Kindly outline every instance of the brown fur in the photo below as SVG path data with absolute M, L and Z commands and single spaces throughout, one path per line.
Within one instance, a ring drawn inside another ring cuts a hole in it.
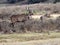
M 24 14 L 20 14 L 22 15 L 12 15 L 10 18 L 12 23 L 19 22 L 17 21 L 22 22 L 23 22 L 27 20 L 28 16 Z

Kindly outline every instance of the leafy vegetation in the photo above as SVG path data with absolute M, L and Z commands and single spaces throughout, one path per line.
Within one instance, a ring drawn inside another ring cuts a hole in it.
M 10 3 L 14 3 L 23 1 L 27 1 L 28 4 L 31 4 L 43 2 L 48 2 L 46 1 L 56 3 L 56 2 L 60 2 L 60 0 L 6 0 Z

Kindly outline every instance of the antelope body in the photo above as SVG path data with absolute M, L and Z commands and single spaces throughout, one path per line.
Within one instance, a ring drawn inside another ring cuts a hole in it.
M 39 20 L 41 19 L 39 18 L 43 15 L 32 15 L 28 17 L 30 18 L 28 19 Z
M 11 22 L 13 23 L 18 22 L 23 22 L 27 20 L 28 16 L 23 14 L 21 15 L 13 15 L 9 18 L 11 18 Z

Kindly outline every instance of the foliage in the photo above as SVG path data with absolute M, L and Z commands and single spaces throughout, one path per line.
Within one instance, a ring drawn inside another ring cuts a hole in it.
M 9 4 L 10 3 L 14 3 L 22 1 L 25 1 L 23 0 L 7 0 Z
M 46 1 L 55 3 L 57 2 L 60 2 L 60 0 L 27 0 L 27 2 L 29 4 L 31 4 L 43 2 L 48 2 Z M 14 3 L 22 1 L 26 1 L 26 0 L 7 0 L 9 4 L 10 3 Z

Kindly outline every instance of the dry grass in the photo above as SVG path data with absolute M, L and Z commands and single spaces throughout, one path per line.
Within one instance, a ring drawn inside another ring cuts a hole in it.
M 60 38 L 55 38 L 57 39 L 53 39 L 45 40 L 37 40 L 24 42 L 12 42 L 4 43 L 0 43 L 0 45 L 60 45 Z
M 28 33 L 24 34 L 4 34 L 0 35 L 0 45 L 60 45 L 60 33 L 50 33 L 50 35 L 49 35 L 46 33 L 33 33 L 27 34 Z M 23 41 L 23 42 L 22 43 L 22 41 Z M 26 41 L 26 42 L 25 43 L 25 41 Z
M 49 35 L 46 33 L 27 33 L 25 34 L 4 34 L 0 35 L 0 43 L 3 42 L 21 42 L 34 40 L 43 40 L 56 38 L 60 38 L 60 33 L 50 33 L 50 35 Z
M 41 4 L 37 4 L 25 5 L 15 5 L 11 6 L 13 5 L 7 6 L 1 6 L 0 9 L 0 14 L 4 14 L 2 13 L 10 15 L 8 14 L 15 14 L 26 13 L 27 9 L 28 6 L 30 10 L 35 12 L 32 13 L 37 14 L 41 14 L 42 12 L 42 14 L 46 13 L 47 10 L 47 13 L 53 11 L 51 12 L 57 11 L 57 13 L 60 13 L 59 7 L 60 9 L 60 4 L 43 4 L 39 3 Z

